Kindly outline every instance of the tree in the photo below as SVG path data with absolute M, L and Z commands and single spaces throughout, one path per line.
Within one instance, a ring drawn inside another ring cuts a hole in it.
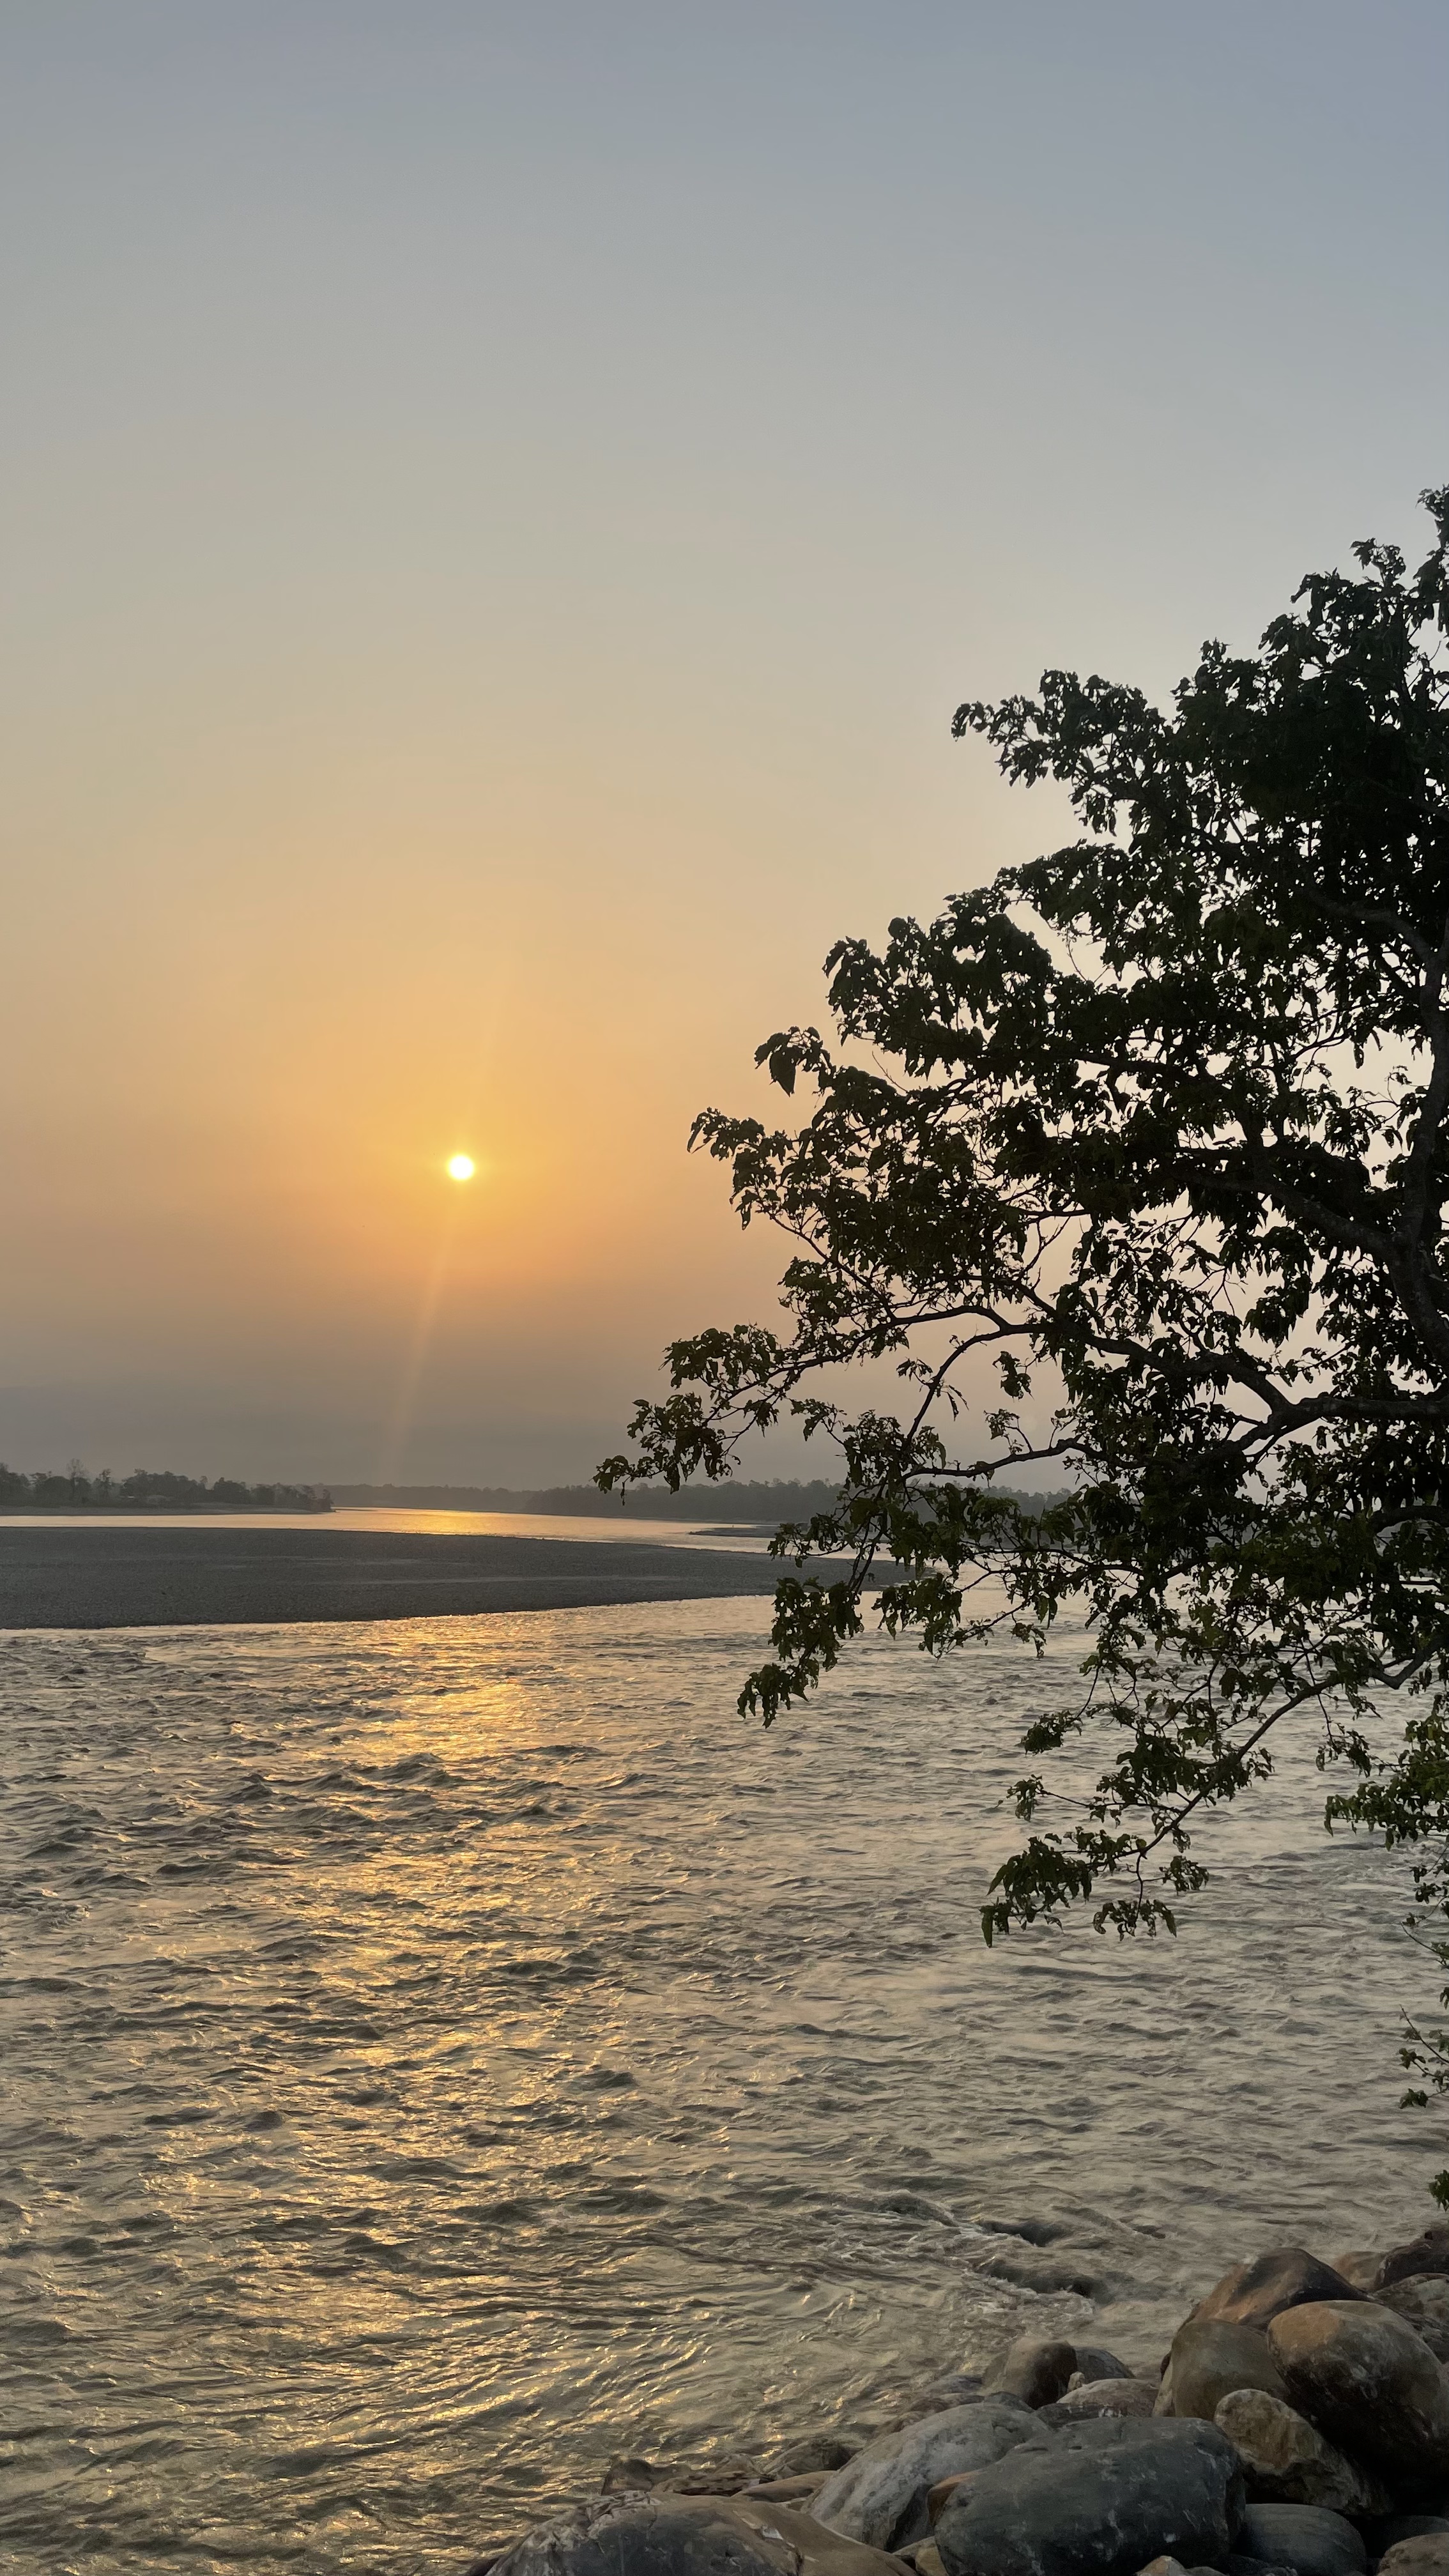
M 1204 1884 L 1193 1823 L 1272 1771 L 1274 1733 L 1294 1711 L 1314 1715 L 1320 1764 L 1339 1773 L 1325 1816 L 1414 1846 L 1418 1915 L 1449 1910 L 1449 1275 L 1441 1229 L 1449 1166 L 1449 489 L 1424 494 L 1437 540 L 1416 572 L 1391 545 L 1355 545 L 1356 570 L 1309 576 L 1248 657 L 1210 643 L 1164 713 L 1135 689 L 1048 671 L 1036 696 L 961 707 L 953 731 L 985 737 L 1010 782 L 1060 781 L 1080 836 L 950 903 L 932 924 L 897 918 L 881 951 L 845 938 L 826 960 L 835 1041 L 806 1026 L 772 1035 L 756 1054 L 786 1096 L 809 1089 L 809 1115 L 781 1128 L 708 1109 L 690 1139 L 728 1166 L 741 1221 L 772 1220 L 793 1243 L 781 1293 L 791 1329 L 708 1330 L 669 1348 L 669 1396 L 637 1404 L 629 1453 L 603 1463 L 599 1484 L 727 1476 L 741 1439 L 787 1415 L 839 1445 L 839 1503 L 775 1538 L 780 1555 L 848 1554 L 841 1580 L 787 1573 L 777 1587 L 771 1659 L 747 1679 L 739 1705 L 766 1722 L 811 1690 L 862 1624 L 863 1593 L 885 1560 L 879 1618 L 937 1655 L 1002 1627 L 1037 1650 L 1068 1607 L 1090 1622 L 1080 1693 L 1031 1723 L 1015 1805 L 1027 1833 L 992 1881 L 982 1920 L 987 1940 L 1094 1896 L 1098 1928 L 1175 1929 L 1177 1899 Z M 890 1360 L 907 1397 L 900 1413 L 841 1405 L 834 1371 Z M 1087 1797 L 1065 1806 L 1049 1791 L 1050 1755 L 1096 1746 Z M 992 1487 L 1027 1467 L 1070 1488 L 1035 1516 Z M 973 1451 L 969 1377 L 987 1355 L 1000 1386 Z M 1371 1719 L 1398 1693 L 1406 1713 L 1388 1755 L 1371 1748 Z M 1438 2040 L 1412 2032 L 1405 2060 L 1449 2082 Z

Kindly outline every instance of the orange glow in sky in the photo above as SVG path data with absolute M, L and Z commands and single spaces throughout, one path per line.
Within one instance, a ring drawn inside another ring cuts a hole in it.
M 675 1336 L 708 1322 L 772 1321 L 781 1250 L 734 1227 L 720 1170 L 684 1152 L 700 1105 L 781 1114 L 752 1054 L 772 1029 L 822 1017 L 821 958 L 1060 836 L 1059 809 L 1003 789 L 982 746 L 949 740 L 956 702 L 1031 687 L 1049 663 L 1168 689 L 1208 632 L 1249 643 L 1302 574 L 1368 532 L 1417 544 L 1416 492 L 1449 471 L 1440 115 L 1449 21 L 1434 8 L 1155 11 L 1130 5 L 689 11 L 352 7 L 88 10 L 57 0 L 0 28 L 0 242 L 8 243 L 0 656 L 6 952 L 0 1457 L 360 1479 L 390 1438 L 400 1476 L 527 1485 L 588 1474 Z

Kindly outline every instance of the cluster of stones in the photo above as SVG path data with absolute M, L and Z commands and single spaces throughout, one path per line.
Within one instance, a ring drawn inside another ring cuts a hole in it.
M 1159 2368 L 1136 2369 L 1101 2347 L 1023 2340 L 1010 2345 L 982 2375 L 962 2374 L 928 2392 L 914 2414 L 856 2450 L 829 2431 L 795 2442 L 766 2466 L 739 2458 L 688 2474 L 627 2460 L 613 2462 L 599 2496 L 476 2565 L 479 2576 L 739 2576 L 1210 2576 L 1449 2576 L 1449 2226 L 1386 2254 L 1343 2254 L 1330 2266 L 1300 2248 L 1277 2249 L 1236 2267 L 1192 2310 Z

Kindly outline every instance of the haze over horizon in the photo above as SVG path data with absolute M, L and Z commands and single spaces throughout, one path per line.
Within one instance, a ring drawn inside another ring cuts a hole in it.
M 1153 5 L 589 7 L 130 2 L 121 13 L 52 0 L 0 23 L 8 395 L 0 415 L 9 1061 L 0 1457 L 254 1476 L 538 1486 L 586 1477 L 676 1333 L 772 1311 L 777 1247 L 737 1232 L 719 1170 L 683 1152 L 696 1107 L 771 1105 L 752 1049 L 776 1025 L 822 1015 L 822 955 L 1051 842 L 1060 808 L 1003 791 L 983 747 L 949 739 L 957 701 L 1033 687 L 1044 665 L 1074 665 L 1167 691 L 1209 633 L 1248 645 L 1299 579 L 1370 532 L 1422 551 L 1421 487 L 1449 479 L 1449 209 L 1441 132 L 1449 16 L 1426 0 L 1165 12 Z M 829 1460 L 784 1441 L 744 1472 L 828 1474 Z

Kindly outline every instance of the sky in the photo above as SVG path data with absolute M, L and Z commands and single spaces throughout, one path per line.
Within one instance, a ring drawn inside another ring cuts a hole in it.
M 1370 532 L 1422 550 L 1418 492 L 1449 477 L 1449 16 L 1440 0 L 1022 0 L 1000 5 L 555 0 L 0 0 L 0 812 L 5 998 L 0 1134 L 0 1453 L 14 1464 L 167 1465 L 201 1473 L 539 1484 L 588 1474 L 677 1333 L 775 1312 L 780 1247 L 736 1227 L 721 1171 L 684 1151 L 697 1107 L 767 1108 L 752 1050 L 777 1025 L 821 1017 L 823 954 L 1053 841 L 1056 811 L 999 783 L 984 745 L 950 741 L 952 709 L 1067 664 L 1167 691 L 1209 634 L 1248 647 L 1300 578 Z

